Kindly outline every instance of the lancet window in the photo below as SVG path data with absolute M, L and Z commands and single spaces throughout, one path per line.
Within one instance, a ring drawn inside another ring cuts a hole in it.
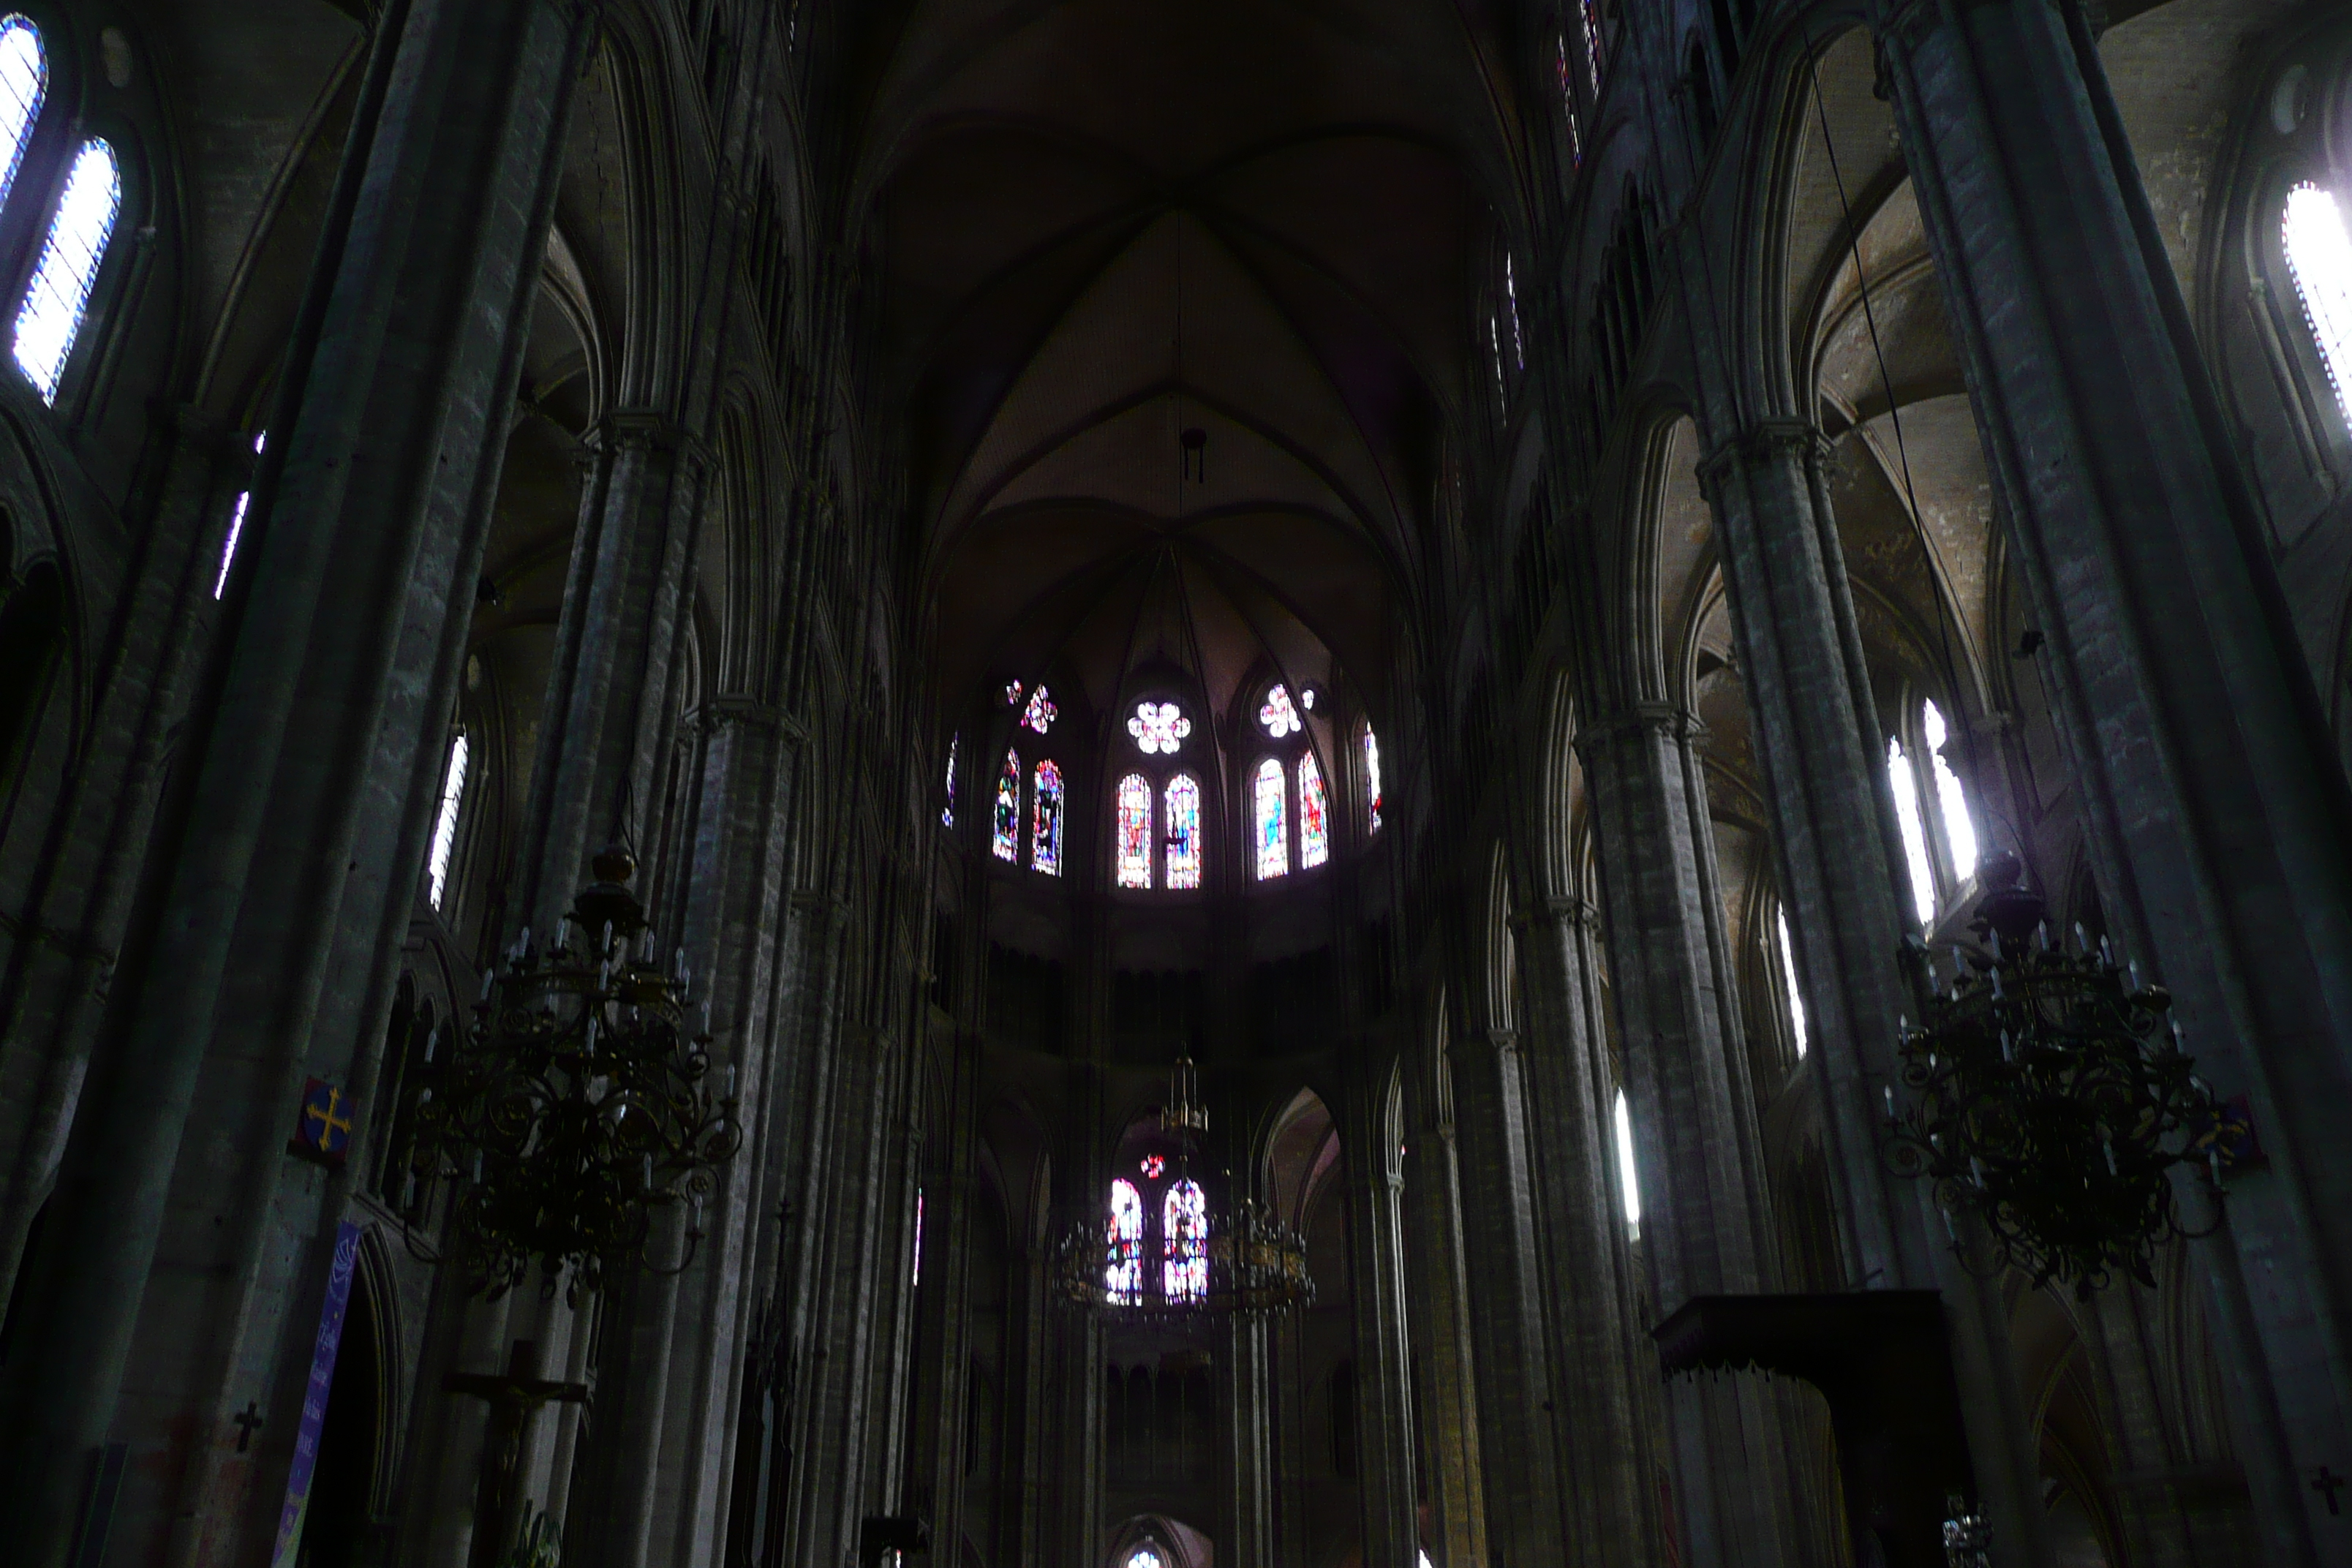
M 1137 1185 L 1122 1178 L 1112 1182 L 1108 1205 L 1109 1255 L 1106 1262 L 1105 1289 L 1123 1304 L 1130 1304 L 1140 1296 L 1143 1280 L 1143 1203 Z
M 1627 1098 L 1622 1088 L 1615 1095 L 1612 1119 L 1617 1149 L 1621 1193 L 1625 1221 L 1631 1239 L 1639 1240 L 1642 1212 L 1633 1129 Z
M 1163 1299 L 1171 1302 L 1201 1300 L 1207 1296 L 1209 1224 L 1204 1194 L 1197 1184 L 1186 1178 L 1170 1186 L 1162 1203 Z
M 1324 696 L 1312 687 L 1302 689 L 1295 700 L 1285 684 L 1270 686 L 1256 710 L 1258 726 L 1276 750 L 1259 759 L 1247 777 L 1250 862 L 1257 880 L 1267 880 L 1327 864 L 1334 847 L 1329 792 L 1304 714 L 1317 712 Z M 1366 730 L 1370 811 L 1376 826 L 1378 811 L 1377 750 Z
M 1202 886 L 1201 824 L 1202 793 L 1198 780 L 1189 772 L 1160 773 L 1180 752 L 1192 731 L 1192 722 L 1176 701 L 1146 700 L 1139 702 L 1125 725 L 1144 766 L 1123 776 L 1114 794 L 1114 880 L 1118 889 L 1190 890 Z
M 1033 790 L 1033 837 L 1031 864 L 1034 869 L 1047 875 L 1059 876 L 1062 864 L 1062 839 L 1064 807 L 1064 783 L 1058 764 L 1045 759 L 1035 765 Z
M 31 21 L 19 14 L 0 20 L 0 157 L 5 157 L 5 169 L 0 169 L 0 204 L 4 204 L 13 191 L 46 98 L 48 77 L 47 54 L 39 31 Z
M 2312 337 L 2341 416 L 2352 423 L 2352 224 L 2335 195 L 2308 181 L 2294 185 L 2286 196 L 2282 217 L 2283 240 L 2287 267 L 2303 310 L 2304 321 Z
M 945 770 L 944 802 L 941 816 L 942 826 L 953 828 L 957 782 L 957 768 L 960 748 L 960 734 L 952 735 Z
M 453 739 L 449 750 L 428 859 L 428 900 L 436 910 L 442 907 L 456 844 L 467 782 L 469 756 L 469 741 L 462 730 Z
M 1793 950 L 1785 908 L 1775 910 L 1775 942 L 1786 994 L 1788 1016 L 1795 1056 L 1801 1060 L 1808 1049 L 1807 1017 L 1793 956 Z
M 1979 847 L 1965 788 L 1948 759 L 1947 749 L 1952 736 L 1939 708 L 1932 700 L 1925 700 L 1917 710 L 1916 756 L 1900 734 L 1888 739 L 1887 767 L 1916 916 L 1922 926 L 1932 924 L 1939 910 L 1975 872 Z
M 992 847 L 996 858 L 1008 862 L 1016 862 L 1019 854 L 1023 773 L 1018 749 L 1008 749 L 997 782 L 993 817 Z

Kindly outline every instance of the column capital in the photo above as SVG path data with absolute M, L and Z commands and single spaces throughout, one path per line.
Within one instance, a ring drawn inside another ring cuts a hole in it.
M 740 694 L 730 694 L 709 698 L 690 716 L 705 734 L 714 734 L 727 728 L 740 727 L 779 736 L 795 746 L 806 739 L 806 723 L 789 710 Z
M 616 457 L 626 451 L 656 452 L 682 458 L 699 468 L 713 466 L 716 458 L 703 437 L 680 423 L 668 411 L 647 408 L 615 408 L 605 413 L 582 436 L 580 444 L 583 458 L 591 461 L 602 457 Z
M 1643 733 L 1697 743 L 1704 740 L 1707 731 L 1696 713 L 1675 703 L 1643 701 L 1625 704 L 1579 728 L 1574 743 L 1580 752 L 1584 752 L 1589 742 L 1611 743 Z
M 1812 422 L 1800 418 L 1764 418 L 1731 433 L 1706 452 L 1696 468 L 1703 486 L 1711 489 L 1719 482 L 1721 475 L 1738 460 L 1760 461 L 1796 459 L 1824 460 L 1830 451 L 1830 440 Z
M 1599 916 L 1597 906 L 1579 894 L 1547 896 L 1526 904 L 1517 917 L 1519 923 L 1528 927 L 1549 927 L 1570 929 L 1591 929 L 1597 925 Z

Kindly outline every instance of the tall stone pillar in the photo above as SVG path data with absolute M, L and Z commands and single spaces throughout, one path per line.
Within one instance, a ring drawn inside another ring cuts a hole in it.
M 1940 1288 L 1944 1293 L 1977 1487 L 2005 1562 L 2044 1562 L 2037 1460 L 2008 1342 L 2007 1309 L 1997 1284 L 1959 1266 L 1925 1184 L 1893 1180 L 1881 1154 L 1886 1089 L 1896 1083 L 1895 1041 L 1904 1012 L 1916 1007 L 1896 966 L 1900 942 L 1914 927 L 1900 900 L 1895 868 L 1900 862 L 1867 670 L 1816 431 L 1798 421 L 1763 422 L 1720 440 L 1700 468 L 1716 521 L 1745 692 L 1755 730 L 1791 938 L 1826 1101 L 1823 1125 L 1848 1278 L 1856 1288 Z
M 60 1246 L 40 1268 L 9 1405 L 12 1444 L 0 1468 L 15 1560 L 47 1568 L 67 1553 L 97 1449 L 116 1432 L 142 1310 L 158 1316 L 154 1355 L 141 1357 L 141 1412 L 124 1439 L 155 1443 L 132 1467 L 147 1492 L 115 1531 L 199 1536 L 241 1556 L 250 1492 L 285 1471 L 310 1336 L 289 1326 L 322 1276 L 331 1187 L 319 1171 L 288 1171 L 285 1122 L 306 1069 L 349 1068 L 355 1041 L 380 1038 L 391 952 L 356 968 L 335 961 L 344 945 L 396 929 L 415 891 L 445 725 L 547 231 L 568 112 L 591 28 L 576 0 L 415 0 L 390 13 L 365 79 L 271 426 L 284 434 L 260 462 L 245 529 L 251 569 L 235 574 L 222 609 L 221 647 L 194 699 L 142 899 L 54 1202 Z M 270 1404 L 261 1457 L 224 1463 L 230 1383 Z M 199 1124 L 205 1167 L 174 1187 L 185 1135 Z M 226 1167 L 242 1227 L 212 1225 Z M 202 1451 L 177 1472 L 189 1501 L 172 1493 L 174 1447 L 188 1432 Z
M 1505 1563 L 1538 1562 L 1562 1532 L 1554 1429 L 1546 1405 L 1554 1403 L 1537 1236 L 1536 1148 L 1531 1142 L 1521 1047 L 1515 1029 L 1495 1028 L 1478 1032 L 1464 1029 L 1437 1056 L 1429 1120 L 1414 1132 L 1407 1176 L 1408 1214 L 1425 1199 L 1419 1187 L 1432 1185 L 1426 1202 L 1459 1205 L 1449 1218 L 1460 1228 L 1454 1243 L 1481 1259 L 1479 1289 L 1467 1296 L 1466 1327 L 1477 1347 L 1475 1412 L 1479 1423 L 1476 1450 L 1491 1506 L 1487 1511 L 1494 1547 Z M 1416 1263 L 1416 1274 L 1447 1266 L 1443 1253 Z
M 1642 1196 L 1643 1246 L 1657 1310 L 1670 1312 L 1696 1295 L 1769 1291 L 1777 1284 L 1768 1199 L 1725 939 L 1707 801 L 1694 744 L 1696 725 L 1684 712 L 1649 706 L 1588 724 L 1577 737 L 1599 831 L 1601 882 Z M 1798 1562 L 1786 1442 L 1775 1403 L 1760 1379 L 1736 1377 L 1727 1382 L 1676 1381 L 1666 1393 L 1667 1422 L 1686 1560 L 1703 1565 L 1770 1565 Z
M 1227 1504 L 1234 1528 L 1230 1551 L 1235 1568 L 1276 1568 L 1276 1510 L 1274 1448 L 1276 1415 L 1273 1342 L 1280 1328 L 1262 1317 L 1235 1313 L 1230 1322 L 1226 1344 L 1226 1398 L 1223 1401 L 1226 1420 L 1220 1446 L 1228 1456 L 1231 1469 Z
M 1433 1468 L 1426 1484 L 1431 1510 L 1427 1543 L 1439 1568 L 1481 1568 L 1488 1563 L 1489 1499 L 1511 1561 L 1540 1561 L 1519 1555 L 1539 1539 L 1560 1540 L 1549 1477 L 1528 1478 L 1526 1462 L 1507 1466 L 1483 1461 L 1480 1395 L 1468 1281 L 1461 1173 L 1449 1053 L 1441 1044 L 1409 1063 L 1402 1192 L 1410 1342 L 1424 1378 L 1417 1414 L 1424 1439 L 1420 1457 Z M 1519 1293 L 1511 1288 L 1533 1268 L 1482 1270 L 1482 1300 Z M 1522 1378 L 1516 1403 L 1549 1423 L 1538 1405 L 1549 1402 L 1546 1377 Z M 1515 1450 L 1549 1454 L 1549 1426 L 1531 1436 L 1523 1426 L 1503 1435 Z M 1521 1202 L 1512 1215 L 1523 1225 L 1531 1221 L 1530 1205 Z
M 2042 632 L 2053 705 L 2081 784 L 2088 839 L 2112 935 L 2170 989 L 2188 1049 L 2222 1096 L 2247 1095 L 2267 1164 L 2234 1175 L 2219 1233 L 2196 1246 L 2268 1562 L 2352 1562 L 2352 1539 L 2306 1478 L 2352 1454 L 2352 1150 L 2341 1134 L 2352 1110 L 2352 805 L 2274 573 L 2261 517 L 2239 468 L 2082 10 L 2050 0 L 1996 0 L 1963 6 L 1884 0 L 1872 6 L 1886 84 L 1964 365 L 2008 539 Z
M 1648 1383 L 1645 1336 L 1633 1321 L 1622 1219 L 1611 1199 L 1614 1155 L 1608 1076 L 1594 988 L 1592 943 L 1599 912 L 1580 899 L 1549 899 L 1528 914 L 1520 943 L 1526 1015 L 1520 1030 L 1528 1101 L 1529 1142 L 1542 1153 L 1533 1165 L 1542 1271 L 1539 1291 L 1549 1305 L 1552 1373 L 1548 1402 L 1559 1458 L 1561 1525 L 1564 1537 L 1581 1542 L 1594 1568 L 1633 1568 L 1652 1560 L 1655 1530 L 1647 1437 L 1651 1416 L 1636 1391 Z
M 1342 1158 L 1355 1327 L 1360 1493 L 1363 1518 L 1362 1558 L 1367 1568 L 1414 1568 L 1419 1550 L 1412 1400 L 1402 1251 L 1402 1179 L 1393 1149 L 1396 1130 L 1386 1112 L 1387 1088 L 1357 1077 L 1348 1088 Z

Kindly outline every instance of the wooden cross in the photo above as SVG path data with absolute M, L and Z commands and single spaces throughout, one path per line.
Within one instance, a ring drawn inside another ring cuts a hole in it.
M 471 1568 L 493 1568 L 504 1554 L 513 1531 L 516 1475 L 526 1436 L 539 1410 L 549 1403 L 585 1403 L 590 1392 L 584 1384 L 543 1379 L 539 1376 L 539 1347 L 534 1341 L 518 1340 L 511 1347 L 509 1368 L 504 1374 L 450 1373 L 445 1381 L 445 1390 L 483 1399 L 490 1406 L 478 1487 L 474 1532 L 469 1561 Z
M 264 1418 L 257 1414 L 257 1401 L 249 1401 L 246 1410 L 232 1416 L 232 1420 L 240 1429 L 236 1450 L 241 1454 L 248 1451 L 251 1438 L 255 1431 L 264 1425 Z
M 2323 1493 L 2330 1516 L 2340 1516 L 2341 1510 L 2337 1492 L 2347 1484 L 2347 1478 L 2332 1475 L 2328 1467 L 2324 1465 L 2318 1468 L 2310 1484 L 2311 1489 Z

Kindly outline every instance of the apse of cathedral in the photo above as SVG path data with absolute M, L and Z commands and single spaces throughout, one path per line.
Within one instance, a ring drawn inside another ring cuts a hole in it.
M 88 1568 L 2352 1568 L 2352 6 L 2302 0 L 0 0 L 0 1565 Z

